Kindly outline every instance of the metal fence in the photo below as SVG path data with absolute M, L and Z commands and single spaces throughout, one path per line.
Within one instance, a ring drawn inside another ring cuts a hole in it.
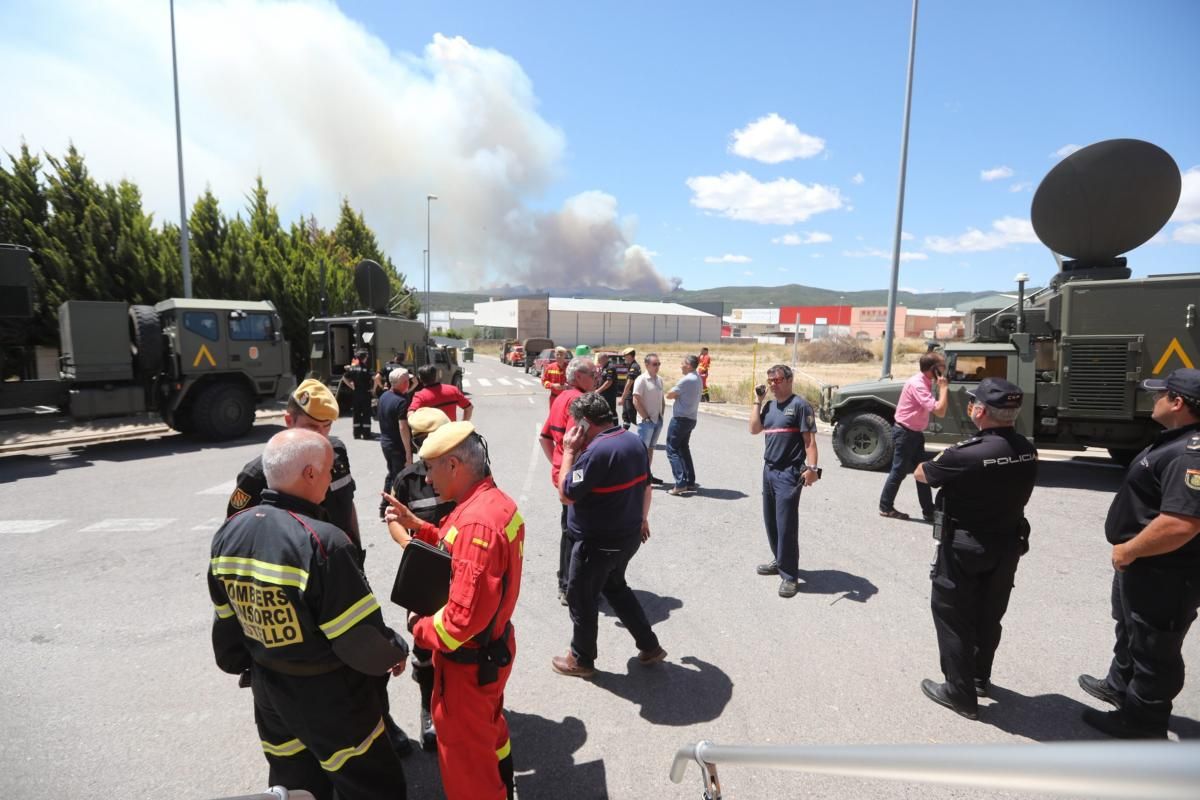
M 678 749 L 670 770 L 671 781 L 681 784 L 690 761 L 700 765 L 705 800 L 722 800 L 716 765 L 747 766 L 869 779 L 885 779 L 925 784 L 946 784 L 1004 791 L 1032 792 L 1101 798 L 1200 798 L 1200 743 L 1140 742 L 1079 742 L 1043 744 L 963 745 L 776 746 L 722 746 L 705 741 Z

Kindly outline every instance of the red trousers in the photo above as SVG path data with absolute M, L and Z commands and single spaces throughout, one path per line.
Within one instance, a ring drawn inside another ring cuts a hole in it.
M 440 771 L 447 800 L 505 800 L 507 792 L 499 770 L 499 762 L 510 755 L 511 747 L 507 723 L 503 713 L 503 693 L 516 656 L 515 637 L 509 637 L 514 659 L 499 671 L 498 680 L 486 686 L 478 685 L 478 665 L 450 662 L 440 650 L 434 653 L 435 684 L 432 699 L 432 717 L 436 728 Z

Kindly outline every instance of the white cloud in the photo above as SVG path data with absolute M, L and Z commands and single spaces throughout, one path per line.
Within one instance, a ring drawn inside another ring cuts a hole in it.
M 862 185 L 865 181 L 863 174 L 864 173 L 858 172 L 851 179 L 854 184 L 858 185 Z
M 1000 166 L 990 169 L 982 170 L 980 174 L 981 180 L 988 182 L 1011 177 L 1014 174 L 1011 168 L 1007 166 Z
M 780 237 L 771 238 L 771 243 L 792 246 L 818 244 L 831 242 L 833 238 L 831 235 L 823 232 L 816 231 L 800 234 L 790 233 Z
M 184 157 L 189 204 L 209 185 L 228 215 L 245 207 L 245 195 L 260 174 L 286 225 L 308 213 L 332 228 L 343 196 L 363 213 L 401 269 L 416 279 L 425 242 L 426 193 L 439 195 L 431 210 L 434 280 L 474 287 L 493 278 L 535 286 L 563 286 L 569 281 L 652 289 L 667 286 L 647 252 L 632 244 L 633 221 L 619 214 L 615 197 L 584 191 L 555 211 L 533 209 L 563 172 L 566 134 L 540 114 L 532 80 L 511 55 L 438 33 L 419 52 L 397 52 L 327 0 L 192 0 L 176 9 Z M 23 136 L 34 150 L 60 154 L 73 139 L 97 180 L 135 180 L 158 220 L 178 218 L 168 10 L 160 0 L 101 0 L 80 4 L 59 1 L 27 5 L 21 24 L 0 27 L 0 75 L 37 75 L 37 80 L 6 82 L 5 105 L 22 111 L 0 115 L 0 148 L 15 153 Z
M 1027 181 L 1022 181 L 1010 185 L 1009 190 L 1010 192 L 1014 193 L 1031 190 L 1032 186 L 1032 183 Z
M 704 258 L 705 263 L 715 264 L 726 263 L 736 263 L 741 264 L 746 263 L 750 263 L 752 259 L 746 255 L 727 254 L 718 257 L 712 256 Z
M 1182 186 L 1180 198 L 1176 210 L 1170 219 L 1175 222 L 1190 222 L 1200 220 L 1200 166 L 1195 166 L 1182 173 Z
M 866 248 L 861 250 L 849 251 L 843 251 L 842 255 L 846 257 L 855 258 L 877 258 L 889 260 L 893 259 L 891 253 L 877 248 Z M 928 255 L 921 252 L 901 251 L 900 256 L 900 262 L 910 261 L 923 260 L 928 260 Z
M 902 231 L 901 235 L 901 239 L 905 241 L 909 240 L 913 240 L 915 237 L 910 233 Z
M 763 183 L 744 172 L 723 173 L 719 176 L 701 176 L 688 178 L 686 183 L 693 192 L 691 203 L 698 208 L 715 211 L 728 218 L 759 223 L 788 225 L 803 222 L 816 214 L 840 208 L 844 205 L 838 189 L 817 184 L 807 185 L 793 179 L 782 178 Z
M 1082 146 L 1075 144 L 1068 144 L 1061 147 L 1049 157 L 1062 159 L 1083 148 Z
M 823 258 L 823 254 L 819 253 L 812 253 L 809 257 L 816 259 Z
M 741 274 L 744 276 L 753 276 L 755 272 L 749 271 L 745 271 Z
M 1005 217 L 992 223 L 992 230 L 984 232 L 972 227 L 965 233 L 955 237 L 930 236 L 925 238 L 925 248 L 940 253 L 975 252 L 1000 249 L 1012 244 L 1036 243 L 1038 241 L 1030 221 L 1011 217 Z
M 775 164 L 799 158 L 809 158 L 818 154 L 824 149 L 825 143 L 823 139 L 801 132 L 798 128 L 775 113 L 771 113 L 732 133 L 729 151 L 735 154 L 769 164 Z
M 1172 237 L 1174 241 L 1186 244 L 1200 244 L 1200 223 L 1189 223 L 1178 227 L 1175 229 Z

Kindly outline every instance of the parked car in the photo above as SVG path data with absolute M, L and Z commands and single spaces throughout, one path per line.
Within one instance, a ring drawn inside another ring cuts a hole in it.
M 512 348 L 506 355 L 506 363 L 511 366 L 524 366 L 525 362 L 525 351 L 522 346 L 518 345 Z
M 552 348 L 542 350 L 536 358 L 526 366 L 526 372 L 536 376 L 541 377 L 545 368 L 551 363 L 555 361 L 555 352 Z

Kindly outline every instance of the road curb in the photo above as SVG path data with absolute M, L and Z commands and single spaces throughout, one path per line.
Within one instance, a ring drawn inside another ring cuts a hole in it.
M 0 457 L 23 452 L 77 446 L 82 446 L 122 441 L 172 433 L 176 432 L 164 423 L 132 423 L 124 427 L 115 430 L 100 432 L 90 432 L 84 429 L 64 432 L 60 430 L 42 434 L 34 434 L 23 440 L 0 444 Z M 284 412 L 280 410 L 267 410 L 256 414 L 255 423 L 281 418 Z

